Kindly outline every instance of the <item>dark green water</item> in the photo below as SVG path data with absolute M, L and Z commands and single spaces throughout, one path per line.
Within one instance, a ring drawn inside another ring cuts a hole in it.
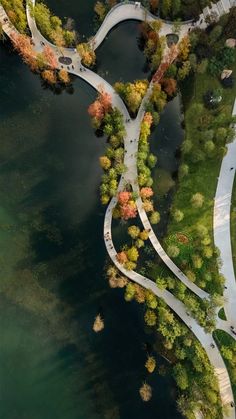
M 0 48 L 1 71 L 0 79 L 0 242 L 1 273 L 0 278 L 0 328 L 1 332 L 0 355 L 0 417 L 4 419 L 129 419 L 135 417 L 139 419 L 177 419 L 181 416 L 176 412 L 173 382 L 167 377 L 161 377 L 155 373 L 151 377 L 147 377 L 144 367 L 146 356 L 145 343 L 153 343 L 153 337 L 144 333 L 142 307 L 135 303 L 129 304 L 124 302 L 123 293 L 109 288 L 104 277 L 104 267 L 106 256 L 102 235 L 104 209 L 100 207 L 98 193 L 100 172 L 98 158 L 105 146 L 103 139 L 94 136 L 87 113 L 87 106 L 94 100 L 95 92 L 79 79 L 74 82 L 74 94 L 53 95 L 50 91 L 42 88 L 39 78 L 31 74 L 16 55 L 10 53 L 7 45 Z M 153 399 L 147 404 L 141 402 L 137 389 L 146 378 L 153 387 Z M 97 336 L 91 329 L 97 311 L 103 312 L 106 330 Z M 161 357 L 156 363 L 163 364 Z M 128 73 L 122 77 L 131 77 Z

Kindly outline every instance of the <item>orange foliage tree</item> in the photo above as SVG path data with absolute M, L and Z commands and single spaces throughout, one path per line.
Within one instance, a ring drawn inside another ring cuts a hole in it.
M 177 87 L 177 83 L 175 79 L 171 78 L 164 78 L 163 80 L 162 78 L 161 84 L 164 90 L 167 94 L 169 96 L 173 96 L 175 94 Z
M 153 191 L 151 187 L 143 187 L 142 189 L 141 187 L 140 194 L 141 198 L 143 199 L 147 199 L 151 197 L 152 195 L 153 197 Z
M 22 58 L 25 63 L 34 71 L 37 69 L 36 54 L 33 49 L 33 47 L 31 43 L 31 38 L 25 35 L 18 33 L 12 33 L 11 35 L 11 39 L 13 43 L 14 47 L 18 52 Z
M 102 89 L 99 93 L 98 97 L 90 106 L 89 105 L 88 112 L 91 117 L 100 121 L 104 118 L 105 114 L 110 111 L 112 106 L 111 95 L 106 92 Z
M 43 55 L 47 63 L 51 69 L 56 69 L 58 64 L 57 65 L 57 60 L 55 54 L 53 50 L 49 45 L 45 45 L 43 49 Z
M 43 71 L 42 71 L 41 75 L 42 77 L 47 83 L 52 84 L 56 84 L 57 80 L 57 78 L 55 72 L 52 70 L 45 70 Z

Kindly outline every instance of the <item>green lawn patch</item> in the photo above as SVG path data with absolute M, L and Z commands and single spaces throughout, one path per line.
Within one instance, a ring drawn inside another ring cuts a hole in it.
M 225 332 L 221 330 L 216 330 L 213 335 L 216 342 L 218 346 L 221 351 L 223 357 L 231 380 L 234 397 L 235 401 L 236 399 L 236 347 L 236 343 L 234 339 L 230 335 Z M 224 353 L 224 348 L 228 348 L 226 349 L 230 352 L 225 351 Z M 232 355 L 232 359 L 227 359 L 231 357 L 231 353 Z
M 187 153 L 182 151 L 181 164 L 188 165 L 188 174 L 183 177 L 179 176 L 173 201 L 171 212 L 179 210 L 185 215 L 181 221 L 176 221 L 174 217 L 170 217 L 167 236 L 163 242 L 168 250 L 168 241 L 178 233 L 182 233 L 191 240 L 191 245 L 188 257 L 183 257 L 182 253 L 174 259 L 177 265 L 187 274 L 193 272 L 193 280 L 201 287 L 212 293 L 221 293 L 223 283 L 218 271 L 217 259 L 218 255 L 213 243 L 213 212 L 214 200 L 221 163 L 224 152 L 225 141 L 217 138 L 217 129 L 223 127 L 228 130 L 233 105 L 236 95 L 236 86 L 229 89 L 223 89 L 223 99 L 217 109 L 207 109 L 204 105 L 204 94 L 209 90 L 215 91 L 221 87 L 219 80 L 206 73 L 202 74 L 195 73 L 182 90 L 185 121 L 185 142 L 191 142 L 193 148 Z M 206 258 L 204 254 L 204 246 L 201 238 L 197 237 L 196 229 L 199 224 L 207 229 L 208 245 L 213 251 L 212 257 Z M 192 195 L 200 192 L 205 198 L 202 207 L 194 208 L 191 202 Z M 212 133 L 212 140 L 216 149 L 211 153 L 206 152 L 205 143 L 209 138 L 203 138 L 206 132 Z M 193 253 L 202 259 L 202 265 L 196 268 L 192 259 Z M 233 223 L 232 230 L 234 230 L 233 240 L 235 243 L 236 231 Z M 232 208 L 236 206 L 236 191 Z M 236 211 L 232 220 L 236 223 Z M 200 103 L 199 114 L 196 110 Z M 236 75 L 236 65 L 234 65 L 234 72 Z

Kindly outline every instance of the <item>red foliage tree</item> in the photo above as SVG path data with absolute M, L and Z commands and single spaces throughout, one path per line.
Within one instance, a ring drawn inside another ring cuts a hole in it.
M 177 83 L 175 79 L 171 78 L 164 78 L 163 80 L 162 78 L 161 84 L 164 90 L 167 94 L 169 96 L 173 96 L 176 91 L 177 85 Z
M 127 204 L 131 197 L 131 192 L 123 191 L 124 192 L 119 192 L 118 195 L 118 201 L 121 206 Z
M 102 105 L 99 100 L 95 100 L 95 102 L 94 102 L 89 106 L 88 111 L 89 115 L 93 118 L 95 118 L 99 120 L 103 119 L 104 115 L 104 109 Z
M 97 98 L 94 103 L 93 103 L 89 106 L 88 111 L 89 115 L 93 118 L 95 118 L 100 121 L 104 118 L 105 114 L 110 111 L 112 106 L 112 102 L 111 95 L 106 92 L 102 89 L 101 89 Z
M 121 218 L 125 220 L 132 219 L 130 218 L 135 218 L 137 214 L 137 209 L 136 205 L 134 201 L 129 201 L 129 202 L 121 206 L 120 207 Z
M 104 111 L 105 113 L 111 110 L 112 100 L 111 95 L 106 92 L 103 90 L 102 89 L 99 96 L 99 100 L 104 109 Z

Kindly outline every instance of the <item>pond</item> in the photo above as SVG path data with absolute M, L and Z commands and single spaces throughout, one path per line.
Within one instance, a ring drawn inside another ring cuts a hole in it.
M 147 354 L 146 347 L 154 342 L 154 337 L 145 332 L 142 307 L 135 303 L 125 303 L 122 292 L 109 289 L 104 273 L 104 268 L 107 258 L 102 235 L 104 208 L 100 207 L 98 190 L 101 173 L 97 158 L 104 152 L 105 139 L 94 137 L 86 107 L 95 99 L 95 92 L 85 83 L 77 79 L 74 83 L 74 93 L 55 95 L 41 85 L 39 78 L 31 73 L 5 42 L 0 49 L 1 68 L 0 81 L 0 142 L 0 206 L 1 311 L 0 381 L 1 393 L 0 416 L 5 419 L 129 419 L 135 417 L 139 419 L 177 419 L 181 417 L 175 406 L 175 385 L 169 376 L 163 377 L 155 373 L 151 378 L 147 377 L 144 366 Z M 117 27 L 117 62 L 122 54 L 119 45 L 120 36 L 133 38 L 134 22 Z M 153 386 L 153 397 L 150 403 L 145 404 L 139 398 L 138 389 L 145 379 Z M 66 7 L 83 12 L 85 21 L 90 21 L 90 14 L 82 1 L 61 5 L 61 17 L 66 13 Z M 136 74 L 128 65 L 122 76 L 125 80 L 140 77 L 143 64 L 137 47 L 138 62 Z M 105 322 L 105 331 L 98 335 L 91 330 L 97 312 L 102 312 Z M 119 78 L 119 68 L 108 68 L 108 60 L 100 71 L 108 71 L 115 80 Z M 159 357 L 156 364 L 161 365 L 166 362 Z M 132 40 L 128 43 L 134 57 Z M 110 35 L 115 38 L 116 30 Z

